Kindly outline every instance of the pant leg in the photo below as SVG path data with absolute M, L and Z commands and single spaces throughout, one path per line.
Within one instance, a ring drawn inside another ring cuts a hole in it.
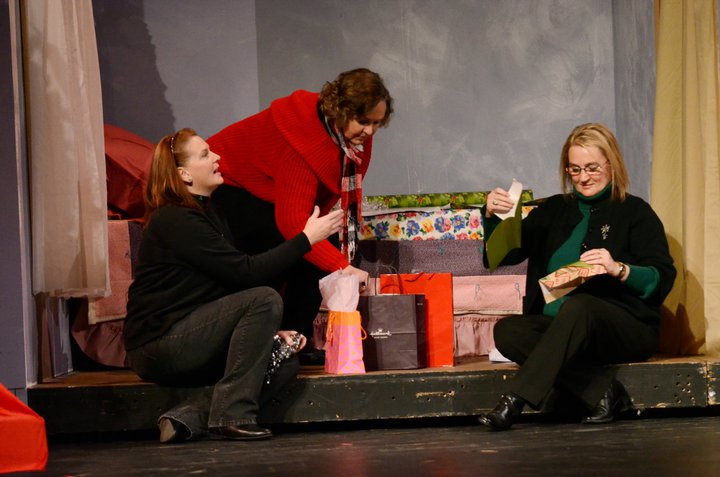
M 590 407 L 597 403 L 609 386 L 615 373 L 604 364 L 648 359 L 657 347 L 657 333 L 655 327 L 642 323 L 620 307 L 589 295 L 579 294 L 569 298 L 560 309 L 557 316 L 544 318 L 530 317 L 529 323 L 524 326 L 519 324 L 520 316 L 499 330 L 500 344 L 497 348 L 507 357 L 521 363 L 521 368 L 514 380 L 512 390 L 534 407 L 538 407 L 556 384 L 580 398 Z M 514 344 L 509 332 L 512 328 L 525 330 Z M 542 330 L 546 323 L 548 328 Z
M 215 385 L 208 423 L 209 427 L 238 425 L 255 423 L 259 407 L 260 396 L 273 345 L 273 337 L 279 329 L 282 313 L 282 301 L 275 291 L 269 288 L 252 289 L 261 291 L 244 310 L 246 314 L 237 324 L 232 334 L 228 350 L 224 377 Z
M 282 300 L 272 288 L 259 287 L 232 294 L 200 307 L 170 329 L 164 336 L 129 353 L 128 358 L 130 365 L 145 379 L 171 385 L 196 386 L 215 382 L 209 400 L 196 399 L 182 404 L 166 414 L 179 420 L 188 426 L 193 433 L 203 434 L 208 426 L 222 426 L 255 422 L 260 394 L 272 347 L 272 338 L 279 328 L 282 311 Z
M 277 246 L 285 241 L 276 224 L 274 204 L 259 199 L 244 189 L 222 184 L 213 195 L 213 201 L 222 211 L 228 221 L 237 248 L 251 254 L 261 253 Z M 301 260 L 281 277 L 267 284 L 282 293 L 284 304 L 284 311 L 282 329 L 299 331 L 309 338 L 313 336 L 313 322 L 319 311 L 322 299 L 317 282 L 328 273 L 305 260 Z M 251 223 L 247 218 L 252 217 Z
M 553 317 L 545 315 L 514 315 L 502 319 L 495 324 L 493 331 L 495 346 L 502 355 L 516 363 L 522 365 L 531 353 L 545 332 L 552 322 Z

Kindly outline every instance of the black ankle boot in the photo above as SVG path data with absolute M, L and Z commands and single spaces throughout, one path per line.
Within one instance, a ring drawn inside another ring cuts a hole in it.
M 599 424 L 611 422 L 615 419 L 617 414 L 631 409 L 631 403 L 629 397 L 622 385 L 617 380 L 613 380 L 610 387 L 605 393 L 595 408 L 586 416 L 582 419 L 582 423 L 587 424 Z
M 502 431 L 510 429 L 511 426 L 519 420 L 522 411 L 525 403 L 520 397 L 513 394 L 505 394 L 501 396 L 499 401 L 495 408 L 489 413 L 484 414 L 479 417 L 479 422 L 493 431 Z

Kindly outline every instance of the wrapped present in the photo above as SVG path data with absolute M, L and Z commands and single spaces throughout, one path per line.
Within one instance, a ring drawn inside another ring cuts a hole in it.
M 572 291 L 589 279 L 594 276 L 607 273 L 606 269 L 601 265 L 592 265 L 579 261 L 567 265 L 547 275 L 539 280 L 540 286 L 546 303 L 550 303 Z
M 489 191 L 475 191 L 471 192 L 435 193 L 419 194 L 364 196 L 362 208 L 364 215 L 375 215 L 382 212 L 386 209 L 393 209 L 416 210 L 424 208 L 444 208 L 459 209 L 471 207 L 480 207 L 484 205 Z M 521 196 L 521 202 L 528 202 L 533 200 L 533 190 L 523 190 Z
M 426 208 L 421 210 L 396 211 L 388 209 L 382 214 L 369 215 L 363 209 L 363 220 L 359 235 L 360 240 L 389 240 L 393 241 L 416 240 L 482 240 L 484 236 L 481 218 L 481 209 L 477 208 L 454 209 L 450 208 Z M 522 207 L 521 212 L 524 218 L 534 206 L 528 205 Z
M 358 268 L 365 270 L 372 276 L 389 273 L 446 272 L 452 273 L 454 277 L 459 276 L 466 276 L 489 275 L 489 271 L 483 267 L 483 241 L 472 240 L 388 241 L 360 240 L 354 264 Z M 517 265 L 499 267 L 493 275 L 526 275 L 527 264 L 524 262 Z
M 523 299 L 525 292 L 525 275 L 498 274 L 496 275 L 453 276 L 453 307 L 455 315 L 476 313 L 487 315 L 499 315 L 503 316 L 522 313 Z
M 442 209 L 438 208 L 426 211 L 420 211 L 394 212 L 386 214 L 370 216 L 364 216 L 359 236 L 361 240 L 461 240 L 465 239 L 478 240 L 483 239 L 482 232 L 481 209 Z

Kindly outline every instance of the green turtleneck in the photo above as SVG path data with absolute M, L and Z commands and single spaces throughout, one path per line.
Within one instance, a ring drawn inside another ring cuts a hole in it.
M 575 195 L 578 200 L 578 207 L 582 215 L 582 219 L 574 229 L 566 242 L 553 254 L 548 263 L 547 274 L 571 263 L 578 261 L 581 254 L 581 245 L 587 233 L 590 217 L 590 211 L 592 207 L 608 198 L 611 194 L 612 184 L 610 183 L 599 193 L 590 197 L 586 197 L 575 191 Z M 655 290 L 659 283 L 659 272 L 653 267 L 649 267 L 626 264 L 629 269 L 629 274 L 625 284 L 640 295 L 640 298 L 646 298 Z M 561 306 L 570 296 L 565 296 L 544 305 L 543 314 L 555 317 Z

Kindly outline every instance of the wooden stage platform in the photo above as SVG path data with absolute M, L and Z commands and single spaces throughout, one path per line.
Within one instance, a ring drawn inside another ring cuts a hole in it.
M 309 423 L 391 419 L 405 419 L 476 415 L 492 408 L 505 387 L 504 383 L 515 374 L 517 367 L 512 364 L 492 364 L 485 358 L 477 358 L 446 368 L 432 368 L 408 371 L 388 371 L 372 372 L 362 375 L 327 375 L 318 367 L 303 367 L 298 380 L 264 410 L 261 416 L 264 423 Z M 164 411 L 197 391 L 193 388 L 169 388 L 142 381 L 130 370 L 79 372 L 28 388 L 29 406 L 45 418 L 47 431 L 49 435 L 95 432 L 142 431 L 156 428 L 156 419 Z M 720 405 L 720 358 L 696 357 L 658 357 L 644 363 L 619 365 L 618 379 L 624 384 L 636 409 L 663 408 L 699 408 Z

